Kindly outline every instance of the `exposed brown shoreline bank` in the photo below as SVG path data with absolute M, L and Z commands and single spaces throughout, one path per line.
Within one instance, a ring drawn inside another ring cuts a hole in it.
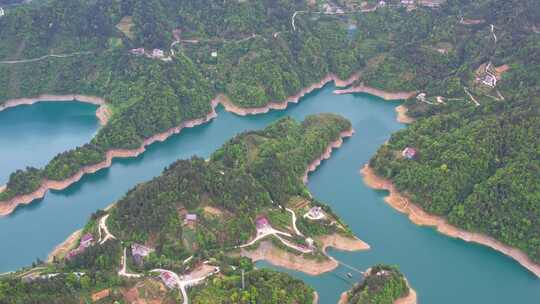
M 306 273 L 306 274 L 315 276 L 335 269 L 339 266 L 339 262 L 331 256 L 327 255 L 327 259 L 323 261 L 318 261 L 314 259 L 305 258 L 301 255 L 292 253 L 275 247 L 270 241 L 261 241 L 258 248 L 254 250 L 241 249 L 240 256 L 251 258 L 254 262 L 263 260 L 277 266 Z M 318 239 L 323 243 L 323 250 L 326 255 L 326 248 L 332 247 L 338 250 L 347 251 L 354 251 L 367 250 L 371 247 L 357 238 L 349 238 L 333 235 L 329 235 Z
M 99 106 L 96 112 L 96 116 L 102 126 L 107 123 L 111 115 L 110 109 L 108 107 L 106 101 L 102 98 L 94 96 L 82 95 L 74 94 L 60 95 L 48 94 L 44 94 L 35 97 L 29 98 L 24 98 L 10 99 L 6 101 L 2 104 L 0 104 L 0 111 L 15 107 L 22 105 L 31 105 L 40 102 L 61 102 L 72 101 L 77 102 L 94 104 Z
M 540 266 L 532 261 L 525 253 L 518 249 L 504 244 L 494 238 L 478 233 L 466 231 L 451 225 L 443 217 L 432 215 L 427 213 L 420 207 L 412 202 L 397 190 L 392 182 L 377 176 L 372 168 L 367 165 L 361 170 L 365 184 L 371 188 L 385 190 L 391 193 L 384 199 L 388 204 L 400 212 L 407 214 L 410 220 L 414 223 L 421 226 L 431 226 L 436 227 L 439 232 L 448 236 L 461 239 L 468 242 L 472 242 L 487 246 L 504 254 L 512 258 L 518 262 L 524 267 L 540 278 Z
M 335 90 L 334 93 L 340 95 L 344 94 L 361 93 L 365 93 L 379 97 L 385 100 L 405 100 L 411 98 L 415 96 L 417 92 L 389 92 L 375 88 L 362 85 L 354 87 L 340 90 Z M 406 115 L 408 110 L 404 105 L 400 105 L 394 109 L 397 113 L 397 121 L 401 123 L 408 124 L 414 122 L 414 119 Z
M 264 260 L 276 266 L 298 271 L 315 276 L 332 270 L 338 267 L 338 263 L 332 259 L 328 259 L 324 261 L 318 261 L 314 259 L 308 259 L 296 254 L 277 248 L 269 241 L 262 241 L 257 249 L 249 251 L 245 249 L 241 249 L 240 256 L 249 258 L 254 262 L 260 261 Z
M 415 119 L 407 115 L 408 109 L 407 107 L 403 105 L 399 105 L 399 106 L 395 108 L 395 110 L 397 113 L 397 120 L 399 123 L 408 124 L 412 123 Z
M 344 138 L 351 137 L 354 133 L 354 131 L 351 127 L 351 129 L 341 132 L 339 139 L 336 140 L 330 143 L 322 155 L 310 163 L 307 168 L 302 179 L 305 185 L 308 181 L 308 177 L 309 173 L 315 171 L 322 161 L 330 158 L 331 155 L 334 148 L 336 149 L 342 146 Z
M 53 262 L 54 258 L 54 257 L 61 258 L 67 254 L 71 249 L 75 248 L 76 245 L 81 236 L 82 232 L 82 228 L 73 232 L 70 236 L 69 234 L 68 238 L 58 245 L 50 252 L 47 258 L 47 262 L 49 263 Z
M 35 191 L 29 194 L 21 195 L 15 197 L 7 201 L 0 202 L 0 215 L 7 215 L 14 211 L 17 206 L 21 204 L 28 204 L 35 200 L 43 197 L 48 190 L 62 190 L 68 187 L 72 184 L 78 181 L 86 174 L 94 173 L 100 170 L 111 166 L 113 158 L 136 157 L 145 151 L 147 146 L 158 141 L 163 141 L 172 135 L 178 133 L 184 128 L 189 128 L 206 123 L 217 116 L 215 109 L 217 105 L 217 100 L 212 100 L 212 110 L 203 118 L 186 121 L 179 126 L 168 130 L 145 139 L 141 147 L 132 150 L 118 149 L 107 151 L 105 160 L 96 164 L 84 167 L 71 177 L 62 181 L 44 180 L 39 188 Z
M 84 167 L 71 177 L 61 181 L 44 180 L 39 188 L 35 191 L 31 193 L 17 196 L 7 201 L 0 201 L 0 216 L 10 215 L 19 204 L 28 204 L 37 199 L 43 198 L 45 194 L 48 190 L 62 190 L 81 179 L 84 174 L 90 174 L 110 166 L 113 158 L 130 157 L 136 157 L 145 151 L 145 147 L 157 141 L 163 141 L 173 134 L 177 134 L 185 127 L 193 127 L 208 122 L 217 116 L 215 109 L 220 103 L 224 106 L 225 110 L 242 116 L 256 114 L 265 113 L 273 109 L 285 109 L 289 102 L 297 103 L 303 96 L 314 90 L 321 88 L 329 82 L 334 81 L 337 86 L 346 86 L 351 84 L 358 79 L 359 74 L 353 74 L 348 80 L 341 80 L 331 73 L 319 82 L 314 84 L 294 95 L 287 98 L 282 102 L 271 102 L 267 106 L 256 108 L 241 108 L 231 103 L 226 96 L 220 94 L 212 101 L 211 106 L 212 110 L 203 118 L 196 119 L 182 123 L 181 125 L 150 137 L 144 141 L 141 147 L 131 150 L 120 149 L 116 150 L 111 150 L 107 152 L 105 161 L 92 165 Z M 43 100 L 72 101 L 74 100 L 96 104 L 106 104 L 102 98 L 83 95 L 41 95 L 35 98 L 24 98 L 8 100 L 5 104 L 0 106 L 0 111 L 14 106 L 25 104 L 32 104 Z M 0 192 L 6 189 L 0 188 Z
M 334 93 L 339 95 L 342 94 L 361 93 L 365 93 L 379 97 L 386 100 L 403 100 L 411 98 L 415 96 L 417 92 L 413 91 L 409 92 L 399 91 L 401 92 L 390 92 L 371 87 L 362 85 L 361 85 L 350 88 L 338 90 L 335 90 Z
M 335 233 L 331 235 L 327 235 L 317 238 L 318 242 L 319 241 L 323 244 L 322 248 L 325 253 L 327 248 L 331 247 L 338 250 L 345 251 L 355 251 L 370 250 L 370 245 L 356 237 L 349 238 Z
M 288 97 L 283 101 L 273 101 L 262 107 L 244 108 L 236 105 L 229 100 L 227 96 L 220 94 L 217 97 L 226 110 L 226 111 L 234 113 L 241 116 L 256 114 L 261 114 L 269 112 L 271 110 L 281 110 L 286 109 L 289 103 L 298 103 L 303 96 L 315 90 L 320 89 L 328 83 L 333 81 L 337 87 L 345 87 L 353 83 L 359 79 L 359 74 L 355 73 L 348 80 L 342 80 L 332 73 L 328 75 L 320 81 L 311 85 L 311 86 L 305 88 L 296 94 Z

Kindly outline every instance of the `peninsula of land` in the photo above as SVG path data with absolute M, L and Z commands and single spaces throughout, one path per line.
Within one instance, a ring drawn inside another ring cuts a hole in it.
M 311 197 L 304 183 L 305 168 L 315 169 L 323 157 L 329 157 L 333 147 L 339 146 L 343 137 L 352 135 L 351 123 L 340 116 L 332 114 L 309 115 L 301 124 L 290 118 L 281 119 L 262 130 L 245 132 L 229 140 L 207 160 L 195 157 L 173 163 L 158 177 L 137 186 L 116 203 L 108 208 L 94 213 L 83 229 L 75 232 L 52 252 L 45 267 L 10 276 L 10 280 L 25 280 L 30 286 L 65 280 L 73 274 L 81 277 L 94 275 L 98 272 L 108 274 L 109 285 L 121 288 L 126 281 L 142 283 L 147 279 L 160 281 L 167 289 L 179 292 L 185 304 L 190 297 L 204 297 L 206 292 L 220 286 L 195 288 L 188 294 L 188 289 L 200 284 L 210 277 L 219 274 L 226 277 L 248 267 L 258 260 L 265 260 L 277 265 L 315 275 L 336 268 L 339 262 L 325 253 L 327 247 L 351 251 L 366 250 L 370 247 L 356 237 L 330 208 Z M 77 295 L 82 299 L 88 296 L 111 294 L 97 289 L 101 284 L 92 283 L 80 287 Z M 312 303 L 313 289 L 304 289 Z M 251 274 L 275 275 L 262 270 Z M 18 296 L 13 289 L 7 296 Z
M 211 110 L 205 117 L 186 121 L 179 126 L 170 129 L 164 132 L 159 133 L 143 140 L 142 145 L 136 149 L 112 149 L 106 152 L 104 160 L 98 163 L 84 166 L 79 169 L 76 173 L 68 178 L 61 180 L 55 180 L 44 178 L 37 189 L 29 193 L 16 195 L 6 200 L 0 200 L 0 216 L 4 216 L 11 213 L 20 205 L 28 204 L 37 199 L 43 198 L 48 190 L 62 190 L 77 182 L 86 174 L 90 174 L 111 166 L 113 158 L 118 158 L 137 157 L 145 151 L 146 147 L 156 142 L 162 142 L 172 135 L 180 133 L 182 129 L 197 126 L 208 122 L 217 117 L 216 108 L 218 104 L 222 104 L 227 111 L 243 116 L 266 113 L 272 109 L 285 109 L 289 102 L 295 103 L 299 102 L 302 97 L 311 92 L 321 88 L 329 82 L 333 82 L 338 86 L 347 86 L 357 80 L 357 73 L 346 80 L 340 80 L 337 76 L 330 74 L 318 82 L 302 90 L 298 93 L 287 98 L 282 102 L 270 102 L 265 107 L 251 108 L 242 108 L 234 105 L 225 95 L 221 94 L 211 101 Z M 102 123 L 106 124 L 109 118 L 109 111 L 104 100 L 97 97 L 78 95 L 42 95 L 35 98 L 25 98 L 9 100 L 4 105 L 2 109 L 0 105 L 0 110 L 25 104 L 31 104 L 41 101 L 76 101 L 85 102 L 101 105 L 96 112 Z M 0 194 L 10 188 L 5 185 L 0 190 Z M 344 137 L 352 136 L 352 130 L 350 135 L 345 131 Z
M 361 172 L 365 184 L 374 189 L 386 190 L 390 193 L 384 200 L 395 209 L 407 215 L 412 222 L 421 226 L 431 226 L 436 228 L 441 233 L 448 236 L 461 239 L 468 242 L 472 242 L 487 246 L 504 254 L 512 258 L 540 278 L 540 266 L 532 261 L 525 253 L 520 250 L 504 244 L 494 238 L 481 234 L 464 230 L 449 224 L 445 218 L 426 213 L 422 208 L 407 198 L 407 196 L 399 192 L 391 181 L 382 178 L 376 175 L 373 169 L 366 164 L 362 169 Z

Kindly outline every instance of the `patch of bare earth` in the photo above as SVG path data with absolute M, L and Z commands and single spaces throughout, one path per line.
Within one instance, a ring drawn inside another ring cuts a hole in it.
M 132 17 L 130 16 L 124 16 L 116 26 L 116 28 L 126 35 L 129 39 L 133 39 L 134 35 L 132 31 L 131 30 L 134 24 L 133 25 Z

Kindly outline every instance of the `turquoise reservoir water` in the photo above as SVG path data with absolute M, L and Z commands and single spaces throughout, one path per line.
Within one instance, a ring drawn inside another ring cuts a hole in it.
M 337 96 L 332 94 L 333 86 L 328 86 L 305 98 L 297 105 L 292 105 L 286 110 L 256 116 L 240 117 L 218 109 L 219 117 L 209 124 L 184 131 L 163 143 L 155 143 L 139 158 L 116 160 L 110 168 L 84 178 L 64 191 L 50 191 L 43 200 L 17 210 L 13 215 L 0 219 L 0 272 L 12 270 L 29 264 L 37 257 L 45 258 L 48 252 L 75 230 L 81 228 L 92 212 L 99 208 L 104 208 L 136 184 L 159 174 L 165 166 L 179 158 L 187 158 L 195 154 L 205 158 L 229 138 L 244 130 L 263 128 L 271 122 L 288 115 L 300 120 L 310 114 L 325 112 L 339 113 L 352 121 L 356 133 L 315 172 L 310 175 L 309 188 L 316 197 L 330 204 L 359 237 L 371 244 L 372 250 L 354 253 L 330 251 L 331 256 L 363 270 L 376 263 L 398 264 L 420 296 L 420 303 L 454 304 L 459 303 L 540 303 L 540 280 L 509 258 L 487 248 L 442 236 L 430 228 L 418 227 L 383 202 L 384 192 L 369 189 L 363 183 L 358 171 L 392 133 L 404 127 L 395 121 L 394 107 L 398 104 L 365 95 L 351 95 Z M 316 288 L 320 295 L 322 304 L 336 303 L 340 293 L 351 286 L 345 275 L 349 270 L 341 267 L 334 271 L 317 277 L 290 272 Z M 2 157 L 24 165 L 27 159 L 21 159 L 20 145 L 2 145 Z M 44 119 L 59 119 L 64 112 L 46 112 L 51 104 L 44 105 Z M 74 144 L 87 140 L 96 127 L 89 127 L 81 138 L 73 139 Z M 30 130 L 9 129 L 9 132 L 26 132 L 39 135 L 43 130 L 35 130 L 30 126 L 21 126 Z M 49 159 L 37 152 L 40 147 L 30 147 L 36 149 L 33 157 L 42 163 Z M 0 124 L 0 141 L 7 136 L 18 138 L 7 133 L 5 125 Z M 29 108 L 21 108 L 17 120 L 26 120 Z M 9 170 L 2 163 L 1 172 L 5 177 Z M 0 113 L 2 123 L 9 112 Z
M 42 167 L 57 154 L 89 141 L 99 125 L 95 116 L 96 106 L 88 104 L 68 102 L 57 102 L 53 103 L 38 103 L 30 106 L 26 105 L 8 109 L 0 113 L 0 185 L 6 183 L 10 173 L 27 166 Z

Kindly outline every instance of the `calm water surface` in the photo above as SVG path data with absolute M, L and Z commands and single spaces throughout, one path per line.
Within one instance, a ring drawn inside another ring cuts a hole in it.
M 369 189 L 362 182 L 359 169 L 391 134 L 404 127 L 395 121 L 394 102 L 385 102 L 367 95 L 351 95 L 337 96 L 332 94 L 333 86 L 327 86 L 305 98 L 299 105 L 292 105 L 286 110 L 256 116 L 240 117 L 218 109 L 219 117 L 209 124 L 184 131 L 163 143 L 157 143 L 149 147 L 146 153 L 134 159 L 115 160 L 112 167 L 83 178 L 80 182 L 63 191 L 52 191 L 42 200 L 17 210 L 12 216 L 0 218 L 0 272 L 13 270 L 29 264 L 38 257 L 45 258 L 48 252 L 75 230 L 81 228 L 93 211 L 103 208 L 119 198 L 134 185 L 159 174 L 165 166 L 177 159 L 198 155 L 206 158 L 229 138 L 244 130 L 259 129 L 280 118 L 288 115 L 300 120 L 310 114 L 325 112 L 339 113 L 352 121 L 356 134 L 351 138 L 310 176 L 309 187 L 314 195 L 331 206 L 361 239 L 369 243 L 372 250 L 354 253 L 330 251 L 337 259 L 363 270 L 376 263 L 398 264 L 418 293 L 420 303 L 454 304 L 459 303 L 540 303 L 540 280 L 509 258 L 484 247 L 445 237 L 429 228 L 418 227 L 383 202 L 385 192 Z M 0 113 L 0 176 L 4 181 L 13 169 L 29 164 L 42 165 L 56 153 L 87 141 L 97 128 L 93 107 L 75 104 L 55 108 L 58 104 L 42 104 Z M 332 272 L 315 277 L 284 270 L 312 285 L 319 293 L 322 304 L 336 303 L 340 293 L 349 288 L 351 283 L 346 277 L 348 269 L 341 267 Z M 30 116 L 33 122 L 46 122 L 41 124 L 23 123 Z M 258 264 L 265 267 L 274 267 L 264 263 Z
M 99 125 L 95 116 L 96 106 L 88 104 L 68 102 L 57 102 L 53 103 L 38 103 L 30 106 L 26 105 L 8 109 L 0 112 L 0 185 L 7 182 L 10 173 L 27 166 L 42 167 L 57 154 L 89 141 Z

